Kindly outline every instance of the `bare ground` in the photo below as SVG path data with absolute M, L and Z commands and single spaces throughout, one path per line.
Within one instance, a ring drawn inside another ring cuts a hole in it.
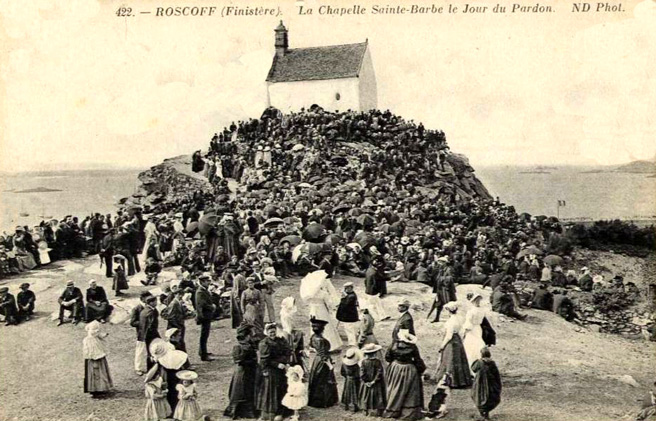
M 631 419 L 639 406 L 638 400 L 656 375 L 655 344 L 587 331 L 567 322 L 550 312 L 526 310 L 530 317 L 526 322 L 512 322 L 493 316 L 499 344 L 491 350 L 500 369 L 504 386 L 501 405 L 491 414 L 495 420 L 531 420 L 542 421 Z M 128 324 L 108 324 L 108 359 L 116 390 L 112 397 L 96 401 L 82 392 L 83 372 L 81 345 L 85 333 L 83 324 L 57 326 L 50 316 L 57 308 L 56 300 L 67 279 L 73 279 L 83 291 L 89 279 L 96 279 L 111 293 L 111 283 L 100 274 L 97 257 L 73 261 L 57 262 L 48 269 L 34 272 L 20 278 L 3 281 L 15 293 L 20 282 L 30 282 L 37 293 L 38 318 L 15 327 L 0 326 L 0 420 L 140 420 L 143 416 L 143 378 L 137 376 L 132 369 L 135 332 Z M 235 339 L 227 319 L 213 325 L 209 346 L 217 360 L 200 364 L 197 354 L 199 328 L 192 321 L 188 321 L 187 342 L 192 362 L 199 374 L 199 403 L 214 420 L 220 418 L 225 407 L 232 368 L 230 352 Z M 424 285 L 411 283 L 392 283 L 384 303 L 392 315 L 399 297 L 409 297 L 412 301 L 421 353 L 428 366 L 428 376 L 435 371 L 439 346 L 443 335 L 440 324 L 428 324 L 425 319 L 432 295 Z M 449 404 L 450 412 L 446 419 L 471 420 L 478 415 L 467 391 L 453 391 Z M 305 409 L 303 419 L 340 419 L 364 421 L 365 416 L 350 414 L 337 407 L 326 410 Z M 278 303 L 288 295 L 298 296 L 297 280 L 286 280 L 274 294 Z M 383 345 L 389 345 L 393 321 L 376 324 L 376 334 Z M 128 299 L 115 303 L 127 308 L 143 288 L 132 280 Z M 299 305 L 298 325 L 306 326 L 307 310 Z M 633 377 L 641 387 L 634 387 L 619 380 L 626 375 Z M 629 268 L 643 263 L 618 259 L 617 264 Z M 463 299 L 467 289 L 478 287 L 460 286 L 458 295 Z M 356 280 L 356 293 L 363 295 L 362 280 Z M 426 383 L 425 390 L 427 400 L 434 385 Z M 347 279 L 338 277 L 334 283 L 338 289 Z

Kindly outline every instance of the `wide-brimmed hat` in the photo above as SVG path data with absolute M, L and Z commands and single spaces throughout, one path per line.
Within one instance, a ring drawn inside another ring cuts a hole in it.
M 381 350 L 382 346 L 373 343 L 369 343 L 364 346 L 361 350 L 364 354 L 375 353 Z
M 397 334 L 397 338 L 398 340 L 406 343 L 415 344 L 417 343 L 417 338 L 416 336 L 411 334 L 408 329 L 401 329 Z
M 165 331 L 165 338 L 169 339 L 179 330 L 176 328 L 172 328 Z
M 347 366 L 352 366 L 357 364 L 360 360 L 359 350 L 357 348 L 353 347 L 347 350 L 342 360 L 342 363 Z
M 313 327 L 315 326 L 319 326 L 323 327 L 327 325 L 330 322 L 318 319 L 313 316 L 310 318 L 310 322 Z
M 343 287 L 343 288 L 352 287 L 354 286 L 353 282 L 348 282 L 344 284 Z
M 70 281 L 67 281 L 66 285 L 69 286 L 74 286 L 74 281 L 72 280 L 68 280 Z
M 410 301 L 407 299 L 403 299 L 399 301 L 397 305 L 400 306 L 404 306 L 409 308 L 411 305 Z
M 479 299 L 482 299 L 483 297 L 480 293 L 476 292 L 469 298 L 469 301 L 473 303 L 474 302 Z
M 271 323 L 267 323 L 264 328 L 264 330 L 265 332 L 272 329 L 277 329 L 278 326 L 277 323 L 273 322 Z
M 0 287 L 0 293 L 6 293 L 10 290 L 9 289 L 8 287 Z
M 198 378 L 198 374 L 196 372 L 189 370 L 183 370 L 176 373 L 176 377 L 181 380 L 186 380 L 190 381 L 194 380 Z

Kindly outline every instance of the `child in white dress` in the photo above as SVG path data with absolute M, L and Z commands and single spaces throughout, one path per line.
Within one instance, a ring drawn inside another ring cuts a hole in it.
M 308 394 L 307 385 L 302 381 L 304 372 L 301 366 L 293 366 L 288 369 L 286 374 L 288 382 L 287 391 L 281 403 L 286 407 L 294 411 L 294 416 L 290 419 L 293 421 L 299 421 L 299 410 L 305 407 L 308 403 Z
M 162 376 L 160 368 L 158 365 L 154 365 L 146 375 L 145 384 L 145 389 L 146 403 L 144 419 L 146 421 L 158 421 L 168 418 L 172 412 L 169 404 L 166 398 L 167 394 L 166 385 Z
M 176 387 L 179 400 L 174 412 L 173 417 L 176 421 L 196 421 L 201 417 L 202 411 L 196 399 L 197 395 L 196 388 L 194 381 L 197 377 L 197 373 L 189 370 L 184 370 L 177 373 L 176 376 L 182 381 Z

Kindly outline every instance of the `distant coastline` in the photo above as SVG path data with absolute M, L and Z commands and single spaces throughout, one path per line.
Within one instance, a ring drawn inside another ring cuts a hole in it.
M 24 189 L 26 190 L 13 191 L 13 193 L 41 193 L 60 192 L 64 190 L 42 187 L 35 187 L 37 188 Z

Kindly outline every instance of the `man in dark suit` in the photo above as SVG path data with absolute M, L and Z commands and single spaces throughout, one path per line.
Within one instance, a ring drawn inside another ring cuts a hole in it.
M 181 298 L 185 291 L 175 287 L 172 290 L 172 298 L 165 310 L 162 313 L 162 317 L 167 320 L 167 330 L 174 328 L 178 329 L 177 333 L 178 339 L 176 349 L 186 352 L 186 345 L 184 341 L 185 333 L 185 321 L 186 317 L 185 310 L 181 302 Z
M 83 296 L 81 290 L 75 286 L 73 281 L 68 281 L 66 288 L 58 300 L 60 306 L 58 327 L 64 323 L 64 311 L 68 309 L 71 313 L 74 320 L 74 324 L 77 324 L 81 321 L 84 314 L 84 309 Z
M 398 303 L 398 310 L 401 314 L 394 327 L 392 335 L 392 340 L 395 341 L 398 339 L 397 334 L 402 329 L 406 329 L 413 335 L 415 335 L 414 322 L 412 316 L 409 312 L 410 304 L 409 300 L 405 299 Z
M 210 354 L 207 350 L 207 344 L 210 332 L 211 323 L 214 317 L 214 313 L 216 308 L 212 301 L 212 297 L 208 289 L 210 278 L 203 274 L 199 279 L 200 286 L 197 289 L 195 294 L 196 314 L 197 312 L 196 320 L 197 324 L 201 326 L 199 352 L 202 361 L 211 361 Z
M 147 352 L 150 356 L 150 343 L 156 338 L 160 337 L 158 329 L 158 325 L 159 313 L 156 308 L 157 301 L 157 297 L 151 296 L 145 299 L 145 305 L 139 316 L 138 341 L 145 343 Z M 148 358 L 147 365 L 148 370 L 152 365 L 152 361 Z

